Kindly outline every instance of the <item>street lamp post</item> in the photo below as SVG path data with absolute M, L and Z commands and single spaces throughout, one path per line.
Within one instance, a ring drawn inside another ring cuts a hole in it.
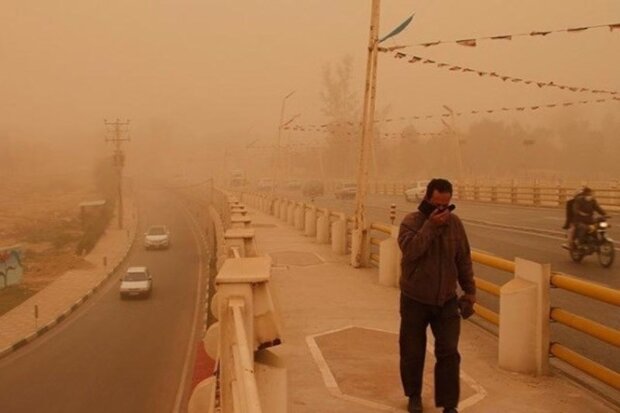
M 367 192 L 370 155 L 373 132 L 376 94 L 376 89 L 379 34 L 380 0 L 372 0 L 367 63 L 362 125 L 362 133 L 359 157 L 357 183 L 355 225 L 353 233 L 352 243 L 351 266 L 356 267 L 369 266 L 368 226 L 366 220 L 365 204 Z
M 463 170 L 462 153 L 460 143 L 460 137 L 455 128 L 455 121 L 454 112 L 451 108 L 446 105 L 442 106 L 447 110 L 450 115 L 451 121 L 451 125 L 448 127 L 451 131 L 455 141 L 457 150 L 458 174 L 458 182 L 462 181 L 463 177 Z M 444 121 L 444 125 L 449 126 L 445 123 Z
M 275 194 L 275 188 L 279 170 L 281 154 L 281 140 L 282 130 L 283 126 L 286 100 L 292 96 L 296 92 L 293 90 L 283 98 L 281 107 L 281 111 L 280 116 L 278 128 L 278 136 L 277 145 L 275 149 L 275 159 L 273 171 L 272 190 L 272 199 Z

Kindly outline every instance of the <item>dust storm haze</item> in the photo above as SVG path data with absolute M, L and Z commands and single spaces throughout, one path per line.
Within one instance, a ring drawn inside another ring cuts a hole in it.
M 363 91 L 370 2 L 343 0 L 213 2 L 192 0 L 160 1 L 67 1 L 63 2 L 3 0 L 0 18 L 0 54 L 3 62 L 0 80 L 0 150 L 4 154 L 0 172 L 6 176 L 41 174 L 88 174 L 97 160 L 110 155 L 113 147 L 104 145 L 104 119 L 131 119 L 131 143 L 126 144 L 128 170 L 137 175 L 157 161 L 176 174 L 225 176 L 230 169 L 245 169 L 255 178 L 270 175 L 282 101 L 289 92 L 296 91 L 286 102 L 284 121 L 298 114 L 292 124 L 304 127 L 332 122 L 358 122 Z M 615 97 L 534 85 L 538 81 L 609 91 L 620 90 L 620 31 L 604 27 L 585 31 L 481 42 L 474 48 L 451 44 L 403 49 L 407 59 L 395 59 L 393 51 L 379 56 L 377 119 L 408 119 L 376 123 L 373 172 L 377 177 L 412 179 L 429 174 L 455 175 L 450 135 L 427 135 L 447 131 L 439 116 L 425 119 L 425 115 L 445 113 L 444 105 L 462 114 L 451 125 L 462 143 L 463 177 L 472 178 L 525 176 L 542 173 L 549 178 L 609 179 L 618 177 L 620 153 L 617 142 L 620 119 L 617 100 L 548 109 L 501 112 L 501 108 L 591 100 Z M 616 23 L 620 23 L 620 4 L 616 1 L 447 1 L 442 2 L 391 0 L 382 3 L 380 33 L 385 34 L 416 11 L 412 26 L 383 45 L 390 46 Z M 284 130 L 282 141 L 289 149 L 287 172 L 300 179 L 317 173 L 317 159 L 322 158 L 322 174 L 336 178 L 354 178 L 357 144 L 339 129 L 330 128 L 328 133 Z M 438 68 L 434 65 L 407 63 L 412 55 L 445 63 L 536 81 L 529 85 Z M 348 93 L 345 99 L 335 97 L 343 87 Z M 338 81 L 337 71 L 346 75 Z

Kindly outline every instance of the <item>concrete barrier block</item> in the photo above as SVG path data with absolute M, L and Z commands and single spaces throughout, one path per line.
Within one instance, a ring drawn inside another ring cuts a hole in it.
M 306 212 L 305 216 L 304 235 L 310 237 L 315 237 L 317 232 L 317 212 L 315 207 Z

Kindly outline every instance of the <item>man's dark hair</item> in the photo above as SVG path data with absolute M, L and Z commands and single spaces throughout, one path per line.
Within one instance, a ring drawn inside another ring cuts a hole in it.
M 450 193 L 451 196 L 453 192 L 452 184 L 446 179 L 437 178 L 430 181 L 427 186 L 425 197 L 428 201 L 430 199 L 435 190 L 441 193 Z

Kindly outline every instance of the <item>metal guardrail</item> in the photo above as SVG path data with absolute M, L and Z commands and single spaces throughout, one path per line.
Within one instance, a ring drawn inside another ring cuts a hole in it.
M 550 319 L 614 346 L 620 347 L 620 330 L 606 326 L 589 319 L 560 308 L 551 308 Z M 616 306 L 620 306 L 620 291 L 607 287 L 582 280 L 565 274 L 555 273 L 551 275 L 551 286 L 562 289 L 602 302 Z M 552 343 L 549 350 L 552 355 L 617 389 L 620 389 L 620 373 L 614 371 L 581 355 L 559 343 Z
M 558 343 L 552 343 L 550 346 L 550 354 L 597 379 L 617 389 L 620 389 L 620 374 L 600 364 L 596 363 L 566 347 Z
M 614 289 L 586 281 L 576 278 L 576 277 L 560 273 L 553 273 L 551 276 L 551 285 L 555 287 L 559 288 L 579 294 L 600 301 L 617 306 L 620 306 L 620 290 Z

